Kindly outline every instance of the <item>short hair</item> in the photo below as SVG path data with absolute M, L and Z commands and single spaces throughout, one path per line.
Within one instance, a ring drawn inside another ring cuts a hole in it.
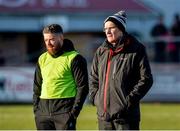
M 48 26 L 44 27 L 43 32 L 43 34 L 46 33 L 59 34 L 63 34 L 63 30 L 61 26 L 58 24 L 49 24 L 51 25 L 46 25 Z

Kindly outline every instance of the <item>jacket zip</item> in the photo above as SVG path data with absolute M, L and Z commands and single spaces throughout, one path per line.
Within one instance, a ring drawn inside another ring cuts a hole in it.
M 107 103 L 106 105 L 107 101 L 107 91 L 108 87 L 109 77 L 110 70 L 112 57 L 113 57 L 114 53 L 117 53 L 121 51 L 123 48 L 119 48 L 116 52 L 114 52 L 111 48 L 110 51 L 107 64 L 107 69 L 105 77 L 105 81 L 104 92 L 104 102 L 103 100 L 104 104 L 104 112 L 107 112 Z M 113 72 L 113 78 L 115 74 L 115 70 L 117 69 L 114 69 Z M 116 64 L 115 66 L 114 64 L 115 67 L 113 67 L 116 68 Z M 117 62 L 114 63 L 117 64 Z
M 113 50 L 111 48 L 110 51 L 109 55 L 108 60 L 107 64 L 108 62 L 107 67 L 107 68 L 105 80 L 104 94 L 104 112 L 108 111 L 107 110 L 106 101 L 107 103 L 107 93 L 108 81 L 110 69 L 111 63 L 111 59 L 113 54 Z
M 113 80 L 115 78 L 115 74 L 117 65 L 117 60 L 115 59 L 113 71 Z

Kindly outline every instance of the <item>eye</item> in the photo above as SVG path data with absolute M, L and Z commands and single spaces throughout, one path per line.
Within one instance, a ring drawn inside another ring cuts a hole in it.
M 108 27 L 103 29 L 104 32 L 107 32 L 109 29 L 111 31 L 116 29 L 116 26 L 112 26 L 114 27 Z
M 48 39 L 44 39 L 44 42 L 47 43 L 48 41 Z

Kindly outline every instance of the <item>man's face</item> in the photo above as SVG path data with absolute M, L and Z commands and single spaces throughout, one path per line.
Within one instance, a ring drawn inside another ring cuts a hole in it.
M 54 55 L 58 52 L 59 52 L 62 47 L 63 43 L 63 38 L 64 40 L 63 35 L 64 34 L 58 34 L 44 33 L 43 36 L 44 36 L 44 40 L 46 47 L 47 50 L 50 55 Z
M 104 31 L 106 35 L 107 39 L 109 43 L 114 44 L 118 43 L 119 39 L 119 38 L 123 36 L 123 32 L 112 22 L 111 21 L 107 21 L 104 25 Z

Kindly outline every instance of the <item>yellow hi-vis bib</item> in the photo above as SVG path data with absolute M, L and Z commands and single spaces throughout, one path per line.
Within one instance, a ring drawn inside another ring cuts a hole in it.
M 40 66 L 42 77 L 42 81 L 41 94 L 40 98 L 45 99 L 51 99 L 68 98 L 75 97 L 77 91 L 76 86 L 75 80 L 74 80 L 71 69 L 71 65 L 72 61 L 78 53 L 75 51 L 70 51 L 72 52 L 67 52 L 56 58 L 54 58 L 47 52 L 43 53 L 40 57 L 38 61 Z

